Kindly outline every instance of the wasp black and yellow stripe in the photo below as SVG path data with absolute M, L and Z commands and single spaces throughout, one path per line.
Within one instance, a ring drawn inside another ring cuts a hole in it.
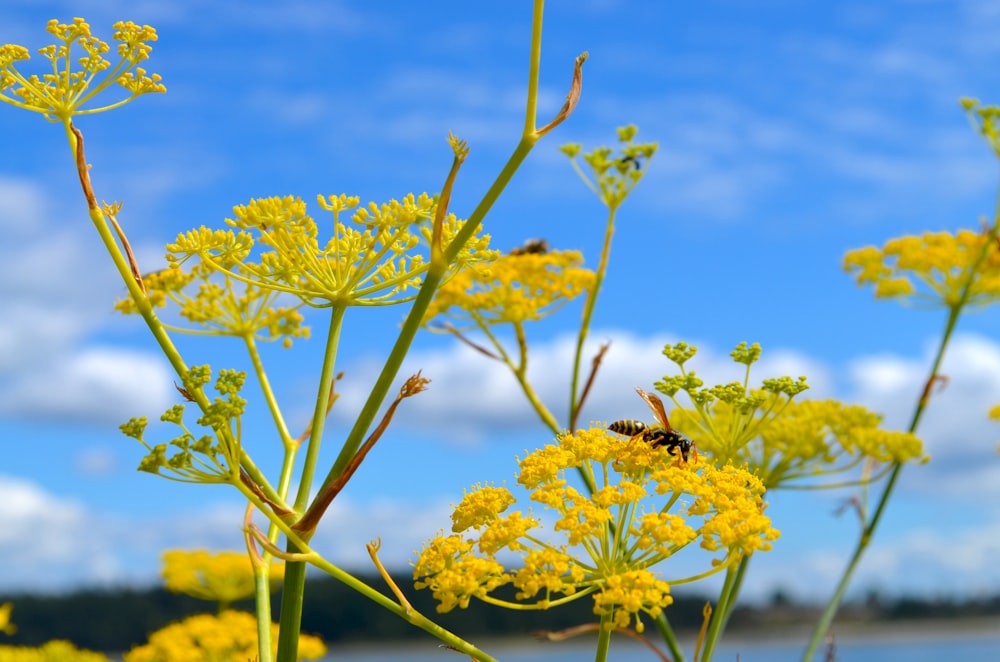
M 644 422 L 632 419 L 626 419 L 613 422 L 608 426 L 608 430 L 620 434 L 628 436 L 635 436 L 645 432 L 650 428 Z

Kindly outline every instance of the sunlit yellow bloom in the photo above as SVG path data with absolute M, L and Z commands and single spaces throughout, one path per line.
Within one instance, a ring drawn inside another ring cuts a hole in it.
M 302 304 L 291 306 L 278 306 L 281 297 L 280 293 L 243 281 L 238 281 L 227 275 L 220 277 L 204 263 L 195 263 L 187 273 L 178 265 L 143 276 L 149 303 L 154 307 L 164 307 L 169 302 L 177 306 L 179 314 L 200 329 L 192 330 L 168 324 L 163 325 L 171 330 L 271 341 L 281 338 L 285 347 L 290 347 L 293 338 L 308 338 L 311 330 L 301 322 L 305 321 L 298 309 Z M 126 314 L 139 312 L 134 300 L 127 297 L 116 302 L 115 308 Z M 241 267 L 234 267 L 239 274 L 247 275 Z M 197 288 L 192 287 L 192 283 L 197 283 Z
M 582 267 L 583 259 L 578 251 L 552 251 L 541 254 L 528 253 L 504 255 L 492 262 L 462 271 L 440 288 L 425 317 L 429 321 L 438 316 L 443 315 L 459 321 L 460 325 L 483 326 L 506 323 L 518 324 L 543 318 L 589 289 L 594 283 L 594 272 Z
M 668 583 L 652 569 L 695 540 L 714 557 L 704 573 L 718 572 L 754 551 L 766 550 L 778 535 L 763 512 L 763 484 L 749 472 L 732 466 L 717 468 L 694 456 L 686 462 L 639 439 L 624 441 L 600 427 L 561 436 L 558 442 L 531 453 L 520 461 L 518 483 L 528 491 L 528 498 L 556 515 L 551 530 L 561 543 L 542 540 L 543 519 L 506 511 L 512 499 L 508 491 L 485 487 L 469 493 L 456 510 L 455 521 L 465 525 L 466 536 L 440 536 L 428 542 L 415 565 L 414 576 L 417 588 L 431 588 L 442 612 L 467 605 L 472 598 L 503 605 L 516 606 L 489 594 L 494 589 L 508 584 L 516 589 L 517 607 L 544 609 L 591 594 L 595 610 L 607 627 L 642 627 L 639 615 L 644 612 L 654 617 L 671 602 Z M 596 488 L 590 497 L 570 485 L 566 475 L 575 476 L 579 469 L 592 478 Z M 522 568 L 508 571 L 496 557 L 520 556 Z M 487 513 L 473 517 L 470 512 Z
M 497 587 L 509 583 L 510 579 L 502 564 L 491 558 L 480 558 L 471 554 L 474 543 L 457 535 L 436 538 L 425 547 L 414 567 L 414 578 L 420 580 L 415 583 L 416 588 L 429 588 L 439 603 L 436 610 L 443 614 L 457 607 L 466 608 L 472 597 L 484 598 Z
M 628 628 L 634 618 L 643 610 L 654 618 L 659 615 L 663 607 L 669 606 L 674 600 L 670 595 L 670 585 L 648 570 L 640 569 L 609 576 L 594 596 L 595 614 L 608 609 L 612 614 L 611 622 L 613 626 L 619 628 Z M 644 629 L 642 621 L 636 618 L 636 631 L 642 633 Z
M 135 647 L 124 655 L 125 662 L 245 662 L 258 657 L 256 618 L 248 613 L 229 610 L 217 615 L 196 615 L 152 633 L 148 643 Z M 319 637 L 303 634 L 299 638 L 299 659 L 318 659 L 326 655 L 326 646 Z M 272 641 L 276 652 L 278 635 L 278 624 L 272 624 Z
M 957 233 L 931 232 L 919 236 L 907 236 L 890 240 L 881 249 L 871 246 L 848 252 L 844 260 L 844 269 L 853 272 L 859 285 L 874 284 L 876 297 L 894 298 L 919 304 L 953 307 L 961 303 L 963 290 L 969 285 L 967 298 L 963 302 L 970 305 L 985 305 L 997 301 L 1000 296 L 1000 255 L 994 234 L 959 229 Z
M 415 198 L 411 193 L 402 200 L 362 208 L 352 215 L 353 226 L 340 221 L 340 215 L 356 207 L 360 199 L 344 195 L 319 198 L 320 207 L 333 213 L 333 236 L 321 245 L 318 225 L 306 212 L 305 202 L 292 196 L 256 199 L 234 208 L 234 218 L 225 221 L 237 230 L 215 231 L 203 228 L 182 234 L 168 248 L 170 265 L 178 266 L 195 257 L 210 271 L 220 271 L 229 277 L 272 292 L 292 294 L 309 306 L 326 307 L 333 305 L 385 305 L 411 301 L 431 263 L 428 258 L 436 200 L 425 194 Z M 448 268 L 448 275 L 495 255 L 488 248 L 489 237 L 473 235 Z M 446 246 L 462 228 L 465 222 L 449 214 L 443 221 L 442 236 Z M 255 247 L 259 248 L 259 262 L 249 261 Z
M 761 388 L 749 388 L 746 382 L 706 387 L 683 364 L 694 356 L 696 348 L 685 345 L 679 349 L 669 345 L 663 353 L 677 361 L 681 375 L 663 377 L 656 386 L 678 405 L 670 414 L 672 424 L 695 440 L 698 451 L 707 454 L 717 463 L 748 467 L 769 489 L 807 484 L 813 487 L 823 487 L 816 480 L 822 477 L 828 485 L 858 480 L 849 474 L 867 460 L 885 463 L 927 460 L 921 442 L 914 434 L 880 429 L 882 417 L 864 407 L 833 401 L 792 400 L 806 388 L 804 378 L 795 381 L 789 377 L 763 380 Z M 749 380 L 749 366 L 760 357 L 760 347 L 742 345 L 733 352 L 733 357 Z M 682 406 L 676 398 L 682 390 L 695 406 Z
M 166 92 L 158 74 L 151 74 L 138 65 L 149 57 L 151 49 L 149 43 L 157 40 L 156 30 L 150 26 L 139 26 L 131 22 L 115 22 L 113 38 L 119 42 L 117 53 L 120 59 L 114 66 L 105 56 L 110 50 L 109 45 L 91 34 L 89 25 L 81 18 L 75 18 L 71 24 L 63 24 L 53 19 L 45 29 L 60 41 L 39 50 L 39 54 L 51 62 L 52 73 L 24 77 L 14 66 L 14 62 L 29 59 L 28 51 L 22 47 L 8 44 L 0 47 L 0 100 L 25 109 L 41 113 L 51 121 L 68 121 L 72 116 L 105 111 L 125 104 L 142 94 Z M 113 85 L 118 85 L 128 92 L 126 97 L 98 108 L 91 104 L 95 97 Z M 83 51 L 83 57 L 74 57 L 74 46 Z
M 255 592 L 253 569 L 247 552 L 226 552 L 210 553 L 204 550 L 169 550 L 164 552 L 162 573 L 167 589 L 172 592 L 185 594 L 200 599 L 219 602 L 221 612 L 234 602 L 252 597 Z M 271 566 L 269 575 L 273 589 L 277 587 L 284 575 L 284 564 L 276 563 Z
M 456 533 L 460 533 L 471 527 L 480 527 L 489 524 L 510 505 L 517 501 L 506 488 L 485 487 L 477 486 L 477 488 L 467 492 L 464 499 L 454 511 L 452 516 L 453 524 L 452 530 Z
M 111 662 L 107 656 L 101 653 L 76 648 L 71 642 L 62 640 L 52 640 L 38 647 L 14 646 L 0 645 L 0 662 Z
M 0 631 L 8 635 L 11 635 L 15 633 L 17 629 L 15 625 L 11 621 L 11 613 L 14 605 L 10 602 L 8 602 L 0 605 Z

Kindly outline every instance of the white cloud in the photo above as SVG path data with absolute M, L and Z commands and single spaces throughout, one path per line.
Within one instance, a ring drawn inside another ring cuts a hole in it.
M 7 590 L 27 589 L 32 590 L 63 589 L 69 586 L 133 582 L 154 583 L 158 575 L 161 551 L 173 547 L 223 549 L 239 549 L 242 543 L 242 509 L 238 505 L 206 504 L 195 511 L 174 513 L 168 516 L 124 517 L 94 510 L 76 499 L 56 496 L 27 480 L 0 476 L 0 490 L 5 496 L 0 502 L 0 556 L 5 562 L 0 568 L 0 588 Z
M 162 551 L 169 549 L 241 550 L 245 547 L 242 530 L 244 510 L 237 500 L 208 502 L 194 510 L 178 510 L 169 514 L 125 516 L 96 510 L 75 499 L 55 496 L 30 481 L 0 475 L 0 549 L 0 590 L 48 590 L 83 585 L 135 583 L 152 585 L 158 582 Z M 353 571 L 369 572 L 375 570 L 364 545 L 378 537 L 383 542 L 379 557 L 390 570 L 405 569 L 426 540 L 442 528 L 450 526 L 450 508 L 446 502 L 423 503 L 417 500 L 376 500 L 364 503 L 338 498 L 312 540 L 313 547 L 333 563 Z
M 170 374 L 164 360 L 147 353 L 108 347 L 95 347 L 56 356 L 48 363 L 36 366 L 4 384 L 0 392 L 0 414 L 10 417 L 34 419 L 53 419 L 118 424 L 134 414 L 157 415 L 171 403 L 172 390 Z
M 112 347 L 85 346 L 87 337 L 111 321 L 120 323 L 120 316 L 111 310 L 112 300 L 124 291 L 89 222 L 70 227 L 55 220 L 59 215 L 34 182 L 0 179 L 0 194 L 6 211 L 0 217 L 0 225 L 12 228 L 10 240 L 0 245 L 0 290 L 5 300 L 0 322 L 0 417 L 10 417 L 119 423 L 137 411 L 154 414 L 167 406 L 171 381 L 162 361 L 152 354 Z
M 0 200 L 4 201 L 0 208 L 0 228 L 9 237 L 8 242 L 12 239 L 32 231 L 41 223 L 42 211 L 45 207 L 43 194 L 37 185 L 31 181 L 0 176 Z
M 432 380 L 428 390 L 399 407 L 396 425 L 443 432 L 455 441 L 475 443 L 495 434 L 538 427 L 538 419 L 509 369 L 499 361 L 489 359 L 457 341 L 445 350 L 411 352 L 400 375 L 414 374 L 417 370 Z M 676 374 L 675 366 L 662 356 L 663 345 L 677 340 L 666 335 L 643 338 L 623 330 L 599 329 L 592 332 L 584 352 L 580 383 L 581 388 L 589 373 L 591 361 L 602 343 L 610 343 L 578 424 L 585 425 L 592 420 L 608 421 L 626 417 L 649 418 L 649 411 L 634 390 L 637 385 L 651 391 L 653 382 L 668 374 Z M 561 335 L 552 340 L 530 345 L 528 379 L 539 400 L 550 409 L 560 424 L 565 426 L 576 337 Z M 828 397 L 832 390 L 830 372 L 822 363 L 797 352 L 785 350 L 766 351 L 755 366 L 751 377 L 755 385 L 767 377 L 808 375 L 811 397 Z M 726 383 L 743 379 L 743 370 L 725 353 L 704 345 L 687 367 L 708 383 Z M 333 415 L 345 420 L 361 408 L 363 395 L 357 388 L 343 392 Z M 351 367 L 349 372 L 358 383 L 373 383 L 377 366 L 368 364 Z
M 1000 429 L 986 418 L 989 408 L 1000 402 L 1000 345 L 984 337 L 965 334 L 954 337 L 943 362 L 941 373 L 945 379 L 934 387 L 918 433 L 925 439 L 930 453 L 938 460 L 950 462 L 961 461 L 964 470 L 968 470 L 968 460 L 975 458 L 984 460 L 995 456 L 994 451 Z M 885 422 L 888 427 L 906 429 L 923 388 L 933 357 L 934 347 L 929 345 L 923 356 L 914 358 L 891 355 L 864 357 L 851 361 L 848 368 L 853 399 L 885 415 Z

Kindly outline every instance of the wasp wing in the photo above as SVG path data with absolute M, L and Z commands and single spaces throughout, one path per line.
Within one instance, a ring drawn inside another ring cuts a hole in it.
M 645 391 L 640 387 L 636 387 L 636 391 L 649 407 L 653 413 L 658 423 L 668 432 L 674 432 L 670 424 L 662 401 L 658 396 L 649 393 Z

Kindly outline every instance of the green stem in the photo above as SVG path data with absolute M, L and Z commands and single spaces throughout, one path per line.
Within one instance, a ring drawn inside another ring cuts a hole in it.
M 88 199 L 88 214 L 139 313 L 174 371 L 182 381 L 187 377 L 189 369 L 171 339 L 168 331 L 156 315 L 145 294 L 133 275 L 126 258 L 116 238 L 103 213 L 94 199 Z M 244 451 L 240 447 L 240 464 L 268 497 L 280 502 L 276 493 L 264 476 Z M 63 125 L 75 160 L 80 147 L 79 140 L 70 123 L 67 119 Z M 201 390 L 194 390 L 190 393 L 203 413 L 207 413 L 211 403 Z M 224 438 L 219 440 L 233 447 L 237 445 L 236 441 L 221 428 L 218 433 Z M 89 174 L 85 172 L 81 174 L 81 183 L 84 187 L 85 198 L 89 185 Z M 238 467 L 231 467 L 234 477 L 238 474 Z M 86 177 L 86 185 L 82 180 Z
M 705 661 L 711 660 L 711 656 L 715 645 L 720 638 L 736 597 L 735 593 L 738 589 L 737 572 L 730 566 L 726 572 L 726 576 L 705 640 L 700 660 Z
M 324 481 L 319 493 L 338 478 L 359 448 L 379 409 L 393 383 L 412 342 L 423 321 L 426 312 L 446 272 L 446 265 L 432 264 L 426 273 L 425 279 L 416 297 L 384 366 L 341 451 Z M 444 253 L 444 258 L 447 263 L 453 262 L 460 249 L 476 231 L 488 212 L 538 140 L 532 135 L 525 135 L 520 141 L 497 178 Z
M 291 481 L 295 458 L 299 445 L 291 437 L 263 365 L 257 346 L 252 336 L 246 336 L 244 340 L 257 378 L 284 447 L 284 451 L 281 472 L 277 490 L 282 499 L 286 499 Z M 269 662 L 273 661 L 272 646 L 272 621 L 270 575 L 272 554 L 264 552 L 262 564 L 254 563 L 255 605 L 257 620 L 258 642 L 258 658 L 260 662 Z M 272 521 L 267 536 L 272 542 L 277 540 L 279 529 Z
M 244 336 L 245 344 L 258 382 L 283 444 L 286 448 L 293 443 L 283 416 L 265 370 L 255 341 L 252 335 Z M 279 493 L 281 492 L 279 483 Z
M 600 627 L 598 633 L 598 640 L 596 650 L 595 662 L 606 662 L 610 646 L 610 642 L 612 633 L 612 612 L 606 612 L 602 614 L 600 621 Z
M 300 476 L 300 482 L 294 506 L 297 511 L 304 510 L 309 501 L 328 410 L 330 397 L 335 379 L 335 365 L 340 332 L 346 310 L 346 305 L 341 304 L 333 307 L 331 316 L 329 332 L 311 426 L 303 467 Z
M 288 561 L 285 565 L 285 572 L 282 590 L 280 610 L 280 621 L 277 654 L 276 658 L 277 662 L 298 662 L 298 648 L 302 611 L 304 600 L 304 588 L 307 563 L 299 561 L 294 562 Z M 301 551 L 289 541 L 285 549 L 291 553 L 297 553 Z
M 265 564 L 260 566 L 254 565 L 256 623 L 258 639 L 258 662 L 272 662 L 272 631 L 271 624 L 272 620 L 270 598 L 270 555 L 264 555 Z
M 726 572 L 726 577 L 706 638 L 700 661 L 706 661 L 710 660 L 715 646 L 721 638 L 726 629 L 728 622 L 735 607 L 750 558 L 749 556 L 744 556 L 736 568 L 730 566 Z
M 595 276 L 594 285 L 588 292 L 585 303 L 575 351 L 572 375 L 571 386 L 569 416 L 569 431 L 575 431 L 582 403 L 578 401 L 579 393 L 579 384 L 583 349 L 588 335 L 599 292 L 607 271 L 614 228 L 616 208 L 610 207 L 601 257 Z
M 670 652 L 674 662 L 685 662 L 685 657 L 683 651 L 667 619 L 664 610 L 653 620 Z
M 347 306 L 339 305 L 332 308 L 327 341 L 304 463 L 300 476 L 300 482 L 295 504 L 295 510 L 301 512 L 308 502 L 325 425 L 328 406 L 335 376 L 335 368 L 340 332 Z M 278 651 L 277 662 L 295 662 L 298 658 L 298 645 L 305 585 L 306 563 L 300 561 L 286 562 L 285 575 L 282 589 Z M 285 547 L 288 552 L 295 553 L 302 551 L 290 539 Z
M 342 583 L 365 596 L 373 602 L 381 606 L 419 628 L 432 635 L 456 651 L 468 655 L 481 662 L 496 662 L 495 659 L 463 639 L 435 623 L 408 604 L 404 607 L 360 580 L 318 556 L 311 563 Z
M 519 366 L 514 366 L 505 354 L 504 357 L 515 376 L 529 402 L 543 422 L 554 434 L 558 435 L 562 431 L 553 415 L 539 398 L 527 378 L 528 350 L 527 342 L 522 324 L 519 322 L 514 324 L 519 350 Z
M 895 462 L 871 519 L 862 531 L 855 549 L 823 613 L 818 621 L 802 659 L 806 662 L 813 660 L 839 608 L 856 568 L 870 543 L 901 472 L 903 463 Z M 918 400 L 908 430 L 911 434 L 916 432 L 927 406 L 930 392 L 938 376 L 943 359 L 961 313 L 968 301 L 979 270 L 989 255 L 997 238 L 1000 221 L 1000 201 L 994 224 L 986 236 L 981 253 L 971 266 L 957 302 L 951 306 L 936 354 L 922 392 Z

